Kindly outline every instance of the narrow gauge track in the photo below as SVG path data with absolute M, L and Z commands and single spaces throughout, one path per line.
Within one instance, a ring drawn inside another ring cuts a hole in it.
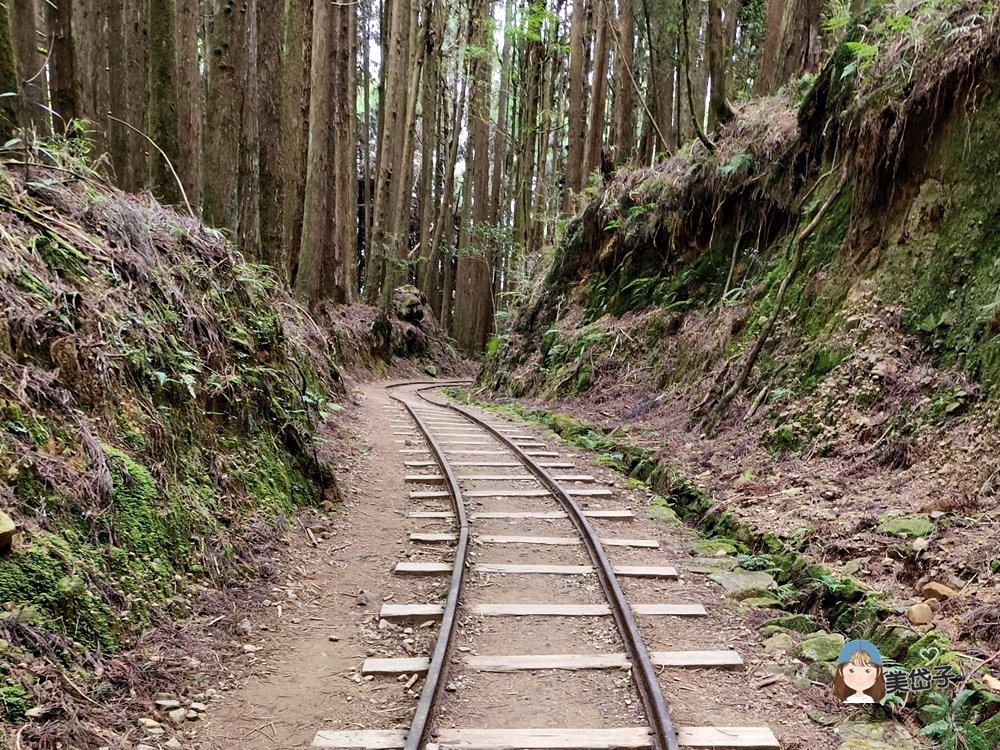
M 440 750 L 447 747 L 471 750 L 610 748 L 779 748 L 773 733 L 766 727 L 674 727 L 661 692 L 657 666 L 738 668 L 743 662 L 735 651 L 648 652 L 633 616 L 705 616 L 702 605 L 627 602 L 617 577 L 676 579 L 675 569 L 661 566 L 612 566 L 603 546 L 639 549 L 659 546 L 657 540 L 600 539 L 587 518 L 629 519 L 630 510 L 583 510 L 575 498 L 601 499 L 613 496 L 609 488 L 595 488 L 593 476 L 550 472 L 574 468 L 531 436 L 518 434 L 516 428 L 492 424 L 457 406 L 429 398 L 423 393 L 447 383 L 404 383 L 386 390 L 405 410 L 395 420 L 407 468 L 420 470 L 406 477 L 406 483 L 428 488 L 411 491 L 410 497 L 429 508 L 410 512 L 410 517 L 452 524 L 453 532 L 410 534 L 410 541 L 419 544 L 455 543 L 452 562 L 399 563 L 394 571 L 401 575 L 451 575 L 446 604 L 383 605 L 379 617 L 389 620 L 442 619 L 433 654 L 428 657 L 366 660 L 362 671 L 375 676 L 427 673 L 410 730 L 320 731 L 312 747 L 360 750 Z M 631 675 L 631 690 L 610 690 L 626 681 L 612 679 L 577 690 L 540 691 L 537 699 L 555 704 L 544 706 L 545 725 L 565 715 L 566 720 L 550 726 L 532 726 L 532 716 L 489 716 L 490 728 L 454 729 L 436 721 L 449 690 L 464 672 L 537 674 L 543 670 L 557 670 L 571 677 L 615 670 Z M 552 622 L 611 617 L 624 653 L 571 654 L 455 655 L 453 646 L 460 617 L 514 618 L 515 626 L 504 628 L 505 640 L 522 643 L 543 640 L 539 621 L 551 636 Z M 521 600 L 531 598 L 532 587 L 546 595 L 552 586 L 533 587 L 529 579 L 578 579 L 595 575 L 603 602 L 582 604 L 529 601 L 484 603 L 469 595 L 466 571 L 517 579 L 516 592 Z M 517 535 L 476 533 L 476 549 L 505 546 L 520 550 L 521 557 L 551 560 L 553 556 L 539 551 L 575 549 L 558 554 L 560 562 L 575 555 L 574 565 L 536 563 L 473 563 L 471 528 L 499 524 L 522 526 L 530 532 L 555 522 L 571 523 L 575 535 L 552 537 L 531 533 Z M 593 703 L 595 690 L 618 703 L 619 725 L 579 726 L 579 716 L 589 713 L 575 702 Z M 470 512 L 466 502 L 498 509 Z M 635 715 L 629 694 L 636 695 L 642 716 Z M 440 510 L 443 501 L 450 501 L 451 510 Z M 408 428 L 414 422 L 420 435 Z

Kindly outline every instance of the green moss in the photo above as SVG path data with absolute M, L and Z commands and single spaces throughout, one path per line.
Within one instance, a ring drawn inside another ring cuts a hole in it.
M 0 687 L 0 707 L 3 711 L 3 715 L 9 722 L 18 722 L 23 721 L 25 713 L 28 709 L 27 694 L 23 686 L 19 683 L 11 683 L 5 682 Z

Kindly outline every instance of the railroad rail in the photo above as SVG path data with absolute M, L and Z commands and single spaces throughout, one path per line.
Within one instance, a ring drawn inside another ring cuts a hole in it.
M 628 603 L 618 577 L 676 579 L 676 570 L 663 566 L 612 565 L 603 547 L 658 548 L 657 540 L 600 539 L 588 519 L 631 519 L 630 510 L 584 510 L 575 498 L 608 498 L 614 494 L 607 488 L 580 488 L 596 480 L 585 474 L 553 474 L 547 471 L 574 467 L 533 437 L 493 423 L 459 406 L 429 398 L 424 392 L 459 383 L 417 382 L 394 385 L 386 391 L 404 410 L 406 419 L 396 419 L 399 428 L 413 422 L 426 448 L 402 448 L 409 459 L 428 454 L 429 460 L 405 460 L 407 467 L 440 472 L 407 475 L 407 483 L 444 489 L 411 491 L 412 500 L 436 503 L 450 499 L 451 511 L 417 510 L 409 516 L 453 523 L 453 532 L 409 535 L 416 544 L 455 543 L 453 563 L 398 563 L 395 572 L 404 575 L 451 575 L 445 604 L 384 605 L 379 616 L 388 619 L 441 618 L 441 624 L 431 656 L 406 659 L 368 659 L 362 669 L 368 674 L 427 673 L 409 730 L 319 731 L 312 747 L 351 750 L 440 750 L 445 747 L 475 750 L 647 747 L 662 750 L 684 748 L 779 748 L 777 740 L 767 727 L 674 727 L 661 690 L 656 668 L 667 666 L 731 668 L 743 665 L 736 651 L 648 652 L 633 615 L 695 617 L 707 614 L 701 604 Z M 627 670 L 641 706 L 645 725 L 582 728 L 570 725 L 551 727 L 451 729 L 434 725 L 455 661 L 461 669 L 495 672 Z M 467 604 L 463 598 L 472 540 L 471 525 L 501 521 L 511 524 L 569 520 L 577 537 L 478 534 L 476 540 L 482 544 L 528 546 L 529 550 L 583 545 L 590 563 L 574 565 L 475 563 L 476 572 L 508 576 L 552 574 L 571 576 L 595 574 L 605 601 L 599 604 L 497 603 Z M 625 653 L 593 654 L 466 655 L 456 660 L 453 643 L 460 612 L 467 617 L 516 617 L 525 622 L 537 617 L 612 617 Z M 479 503 L 489 500 L 530 503 L 531 510 L 468 511 L 466 499 Z M 486 474 L 457 475 L 457 467 L 486 469 Z M 505 485 L 463 490 L 463 484 Z

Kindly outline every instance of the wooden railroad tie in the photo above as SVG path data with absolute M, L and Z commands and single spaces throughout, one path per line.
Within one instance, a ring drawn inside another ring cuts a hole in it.
M 425 750 L 537 750 L 606 750 L 653 747 L 649 727 L 602 728 L 470 729 L 440 727 L 433 742 L 425 745 Z M 778 740 L 768 727 L 679 727 L 677 731 L 678 745 L 687 748 L 711 748 L 715 750 L 741 749 L 770 750 L 781 748 Z M 404 747 L 406 730 L 319 731 L 312 744 L 313 748 L 352 750 L 398 750 Z
M 499 512 L 477 512 L 469 514 L 470 519 L 561 519 L 568 518 L 568 514 L 563 511 L 519 511 Z M 589 510 L 582 512 L 584 516 L 590 518 L 629 520 L 636 518 L 631 510 Z M 433 518 L 449 520 L 454 518 L 454 513 L 450 511 L 414 511 L 408 514 L 410 518 Z
M 596 604 L 477 604 L 464 609 L 471 615 L 486 617 L 519 616 L 605 616 L 611 614 L 610 606 L 604 602 Z M 379 619 L 398 620 L 440 618 L 445 606 L 437 604 L 384 604 L 380 610 Z M 632 604 L 631 608 L 634 614 L 642 616 L 676 616 L 697 617 L 708 616 L 702 604 Z
M 513 574 L 591 575 L 595 573 L 593 566 L 579 565 L 511 564 L 489 564 L 477 563 L 472 568 L 473 572 L 504 575 Z M 616 576 L 642 578 L 677 579 L 678 575 L 675 568 L 667 566 L 614 566 L 613 570 Z M 449 563 L 427 562 L 401 562 L 396 565 L 394 572 L 401 575 L 447 575 L 453 573 L 453 565 Z
M 547 670 L 571 671 L 586 670 L 625 669 L 632 665 L 624 653 L 618 654 L 497 655 L 483 656 L 462 654 L 457 661 L 468 668 L 486 672 L 509 672 Z M 648 654 L 654 666 L 661 667 L 738 669 L 743 668 L 743 662 L 738 652 L 732 650 L 702 651 L 653 651 Z M 425 672 L 429 669 L 430 659 L 426 657 L 409 658 L 367 658 L 363 664 L 362 674 L 411 674 L 415 672 Z

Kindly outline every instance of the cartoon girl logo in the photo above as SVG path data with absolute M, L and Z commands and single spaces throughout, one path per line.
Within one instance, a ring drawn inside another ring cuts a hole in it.
M 833 684 L 833 691 L 836 698 L 846 703 L 880 703 L 886 695 L 886 688 L 881 657 L 877 649 L 872 643 L 862 640 L 853 640 L 845 644 L 838 658 L 838 666 Z

